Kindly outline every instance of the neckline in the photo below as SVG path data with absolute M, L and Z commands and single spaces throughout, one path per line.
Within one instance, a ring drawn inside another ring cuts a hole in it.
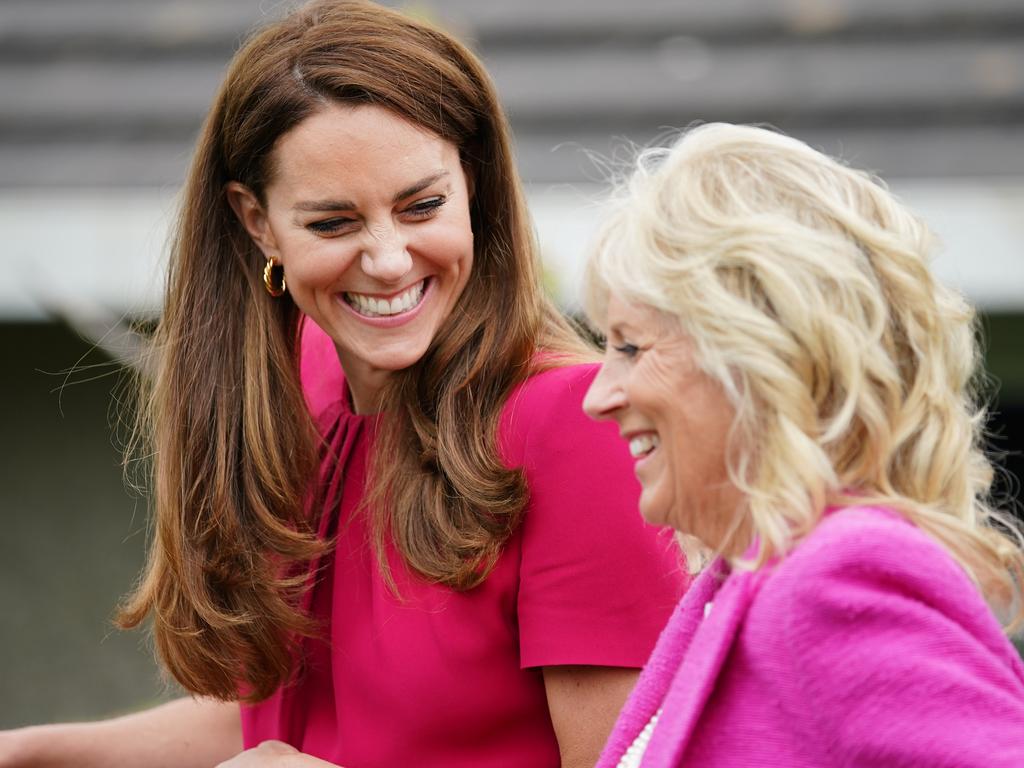
M 369 422 L 376 422 L 381 412 L 371 413 L 360 413 L 356 412 L 348 379 L 343 368 L 340 368 L 341 374 L 339 390 L 336 405 L 339 415 L 343 415 L 348 418 Z

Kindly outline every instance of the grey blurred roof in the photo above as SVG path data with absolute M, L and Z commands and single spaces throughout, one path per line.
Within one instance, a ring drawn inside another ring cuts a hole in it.
M 608 154 L 623 138 L 644 144 L 669 128 L 710 120 L 770 123 L 890 177 L 1024 175 L 1024 3 L 1020 0 L 573 0 L 432 0 L 419 0 L 413 10 L 432 16 L 475 45 L 493 74 L 513 121 L 524 178 L 533 182 L 579 181 L 597 174 L 582 149 Z M 177 185 L 183 175 L 193 138 L 227 62 L 248 30 L 286 5 L 266 0 L 6 0 L 0 6 L 0 187 Z

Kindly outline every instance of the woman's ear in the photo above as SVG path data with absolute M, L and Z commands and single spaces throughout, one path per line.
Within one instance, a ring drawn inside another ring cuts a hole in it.
M 235 214 L 254 242 L 267 258 L 279 256 L 273 234 L 269 226 L 268 218 L 263 206 L 251 189 L 237 181 L 231 181 L 226 184 L 225 191 L 228 201 Z

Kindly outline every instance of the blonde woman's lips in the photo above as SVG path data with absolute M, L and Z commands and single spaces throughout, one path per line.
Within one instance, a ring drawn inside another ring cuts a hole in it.
M 661 443 L 656 433 L 645 433 L 645 434 L 633 436 L 628 442 L 630 453 L 635 458 L 641 458 L 651 453 Z

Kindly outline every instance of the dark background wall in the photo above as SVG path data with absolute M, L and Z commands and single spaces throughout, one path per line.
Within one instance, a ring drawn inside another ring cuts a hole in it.
M 986 347 L 986 368 L 991 377 L 992 414 L 989 423 L 991 450 L 1002 469 L 996 485 L 996 495 L 1006 495 L 1008 508 L 1013 509 L 1019 518 L 1024 519 L 1024 494 L 1021 483 L 1024 479 L 1024 313 L 991 313 L 981 318 Z
M 115 434 L 116 409 L 111 396 L 124 372 L 64 323 L 0 323 L 0 356 L 4 361 L 4 373 L 0 381 L 0 402 L 4 403 L 0 498 L 3 532 L 0 548 L 0 727 L 43 721 L 79 719 L 143 706 L 164 693 L 143 632 L 121 633 L 110 622 L 117 602 L 132 584 L 142 565 L 147 522 L 146 500 L 129 493 L 123 479 Z

